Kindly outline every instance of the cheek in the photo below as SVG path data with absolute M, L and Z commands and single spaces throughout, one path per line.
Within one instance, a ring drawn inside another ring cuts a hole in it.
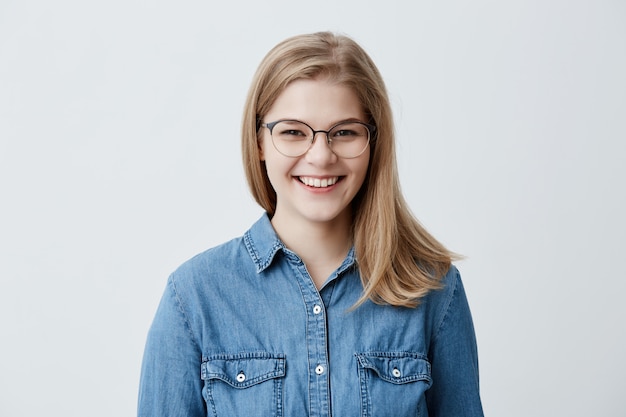
M 369 164 L 370 154 L 371 153 L 367 152 L 359 158 L 359 161 L 354 162 L 358 162 L 354 169 L 356 173 L 357 172 L 360 179 L 360 183 L 359 185 L 360 187 L 363 183 L 367 175 L 368 169 Z
M 283 179 L 287 173 L 289 168 L 285 164 L 281 159 L 276 156 L 274 152 L 268 151 L 270 152 L 264 152 L 264 163 L 267 176 L 271 184 L 275 191 L 280 188 L 280 184 Z

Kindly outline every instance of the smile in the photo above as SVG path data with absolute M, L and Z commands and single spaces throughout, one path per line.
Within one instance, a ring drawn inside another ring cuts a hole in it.
M 318 188 L 325 188 L 334 185 L 339 179 L 339 177 L 320 178 L 306 177 L 298 177 L 299 181 L 308 186 Z

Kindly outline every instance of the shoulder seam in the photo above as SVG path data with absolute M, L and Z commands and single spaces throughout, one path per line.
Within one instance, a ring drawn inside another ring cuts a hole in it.
M 178 306 L 178 308 L 183 317 L 186 328 L 191 338 L 195 341 L 197 345 L 199 345 L 198 340 L 193 332 L 191 324 L 185 311 L 184 304 L 177 290 L 173 275 L 169 278 L 169 285 L 171 286 L 172 292 Z
M 451 281 L 447 284 L 452 287 L 449 291 L 449 295 L 445 301 L 444 307 L 442 311 L 441 317 L 438 322 L 433 333 L 433 337 L 431 339 L 431 344 L 436 341 L 445 323 L 448 316 L 451 305 L 458 292 L 459 282 L 459 272 L 455 268 L 454 275 L 450 280 Z

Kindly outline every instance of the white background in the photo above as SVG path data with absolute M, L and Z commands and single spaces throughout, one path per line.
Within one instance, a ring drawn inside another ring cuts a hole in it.
M 468 257 L 459 263 L 473 311 L 479 344 L 483 405 L 488 416 L 626 416 L 626 325 L 624 256 L 626 199 L 626 3 L 615 0 L 412 1 L 279 1 L 239 2 L 110 0 L 106 1 L 1 1 L 0 8 L 0 416 L 134 416 L 140 364 L 145 337 L 168 274 L 188 257 L 242 233 L 262 214 L 247 192 L 239 155 L 239 134 L 242 106 L 252 74 L 263 55 L 277 42 L 294 34 L 328 29 L 347 33 L 362 44 L 378 64 L 386 80 L 396 115 L 402 187 L 416 215 L 444 244 Z

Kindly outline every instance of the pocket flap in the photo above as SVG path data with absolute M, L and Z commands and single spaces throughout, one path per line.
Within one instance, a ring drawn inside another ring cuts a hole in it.
M 360 367 L 370 369 L 377 373 L 380 378 L 388 382 L 395 384 L 404 384 L 421 380 L 431 383 L 431 369 L 430 364 L 426 358 L 420 354 L 401 352 L 371 352 L 356 354 L 358 361 Z
M 201 376 L 203 380 L 219 379 L 236 388 L 245 388 L 265 381 L 271 379 L 285 376 L 285 357 L 281 354 L 275 354 L 264 352 L 254 352 L 252 353 L 225 354 L 215 355 L 208 358 L 202 363 Z

